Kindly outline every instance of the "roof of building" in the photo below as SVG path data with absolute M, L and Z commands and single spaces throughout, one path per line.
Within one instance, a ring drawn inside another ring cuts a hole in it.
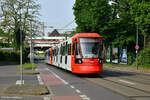
M 49 35 L 48 33 L 49 38 L 51 36 L 60 36 L 60 34 L 55 28 L 54 31 L 52 31 Z

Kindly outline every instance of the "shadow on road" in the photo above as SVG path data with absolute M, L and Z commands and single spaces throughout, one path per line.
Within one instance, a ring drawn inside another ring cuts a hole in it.
M 130 72 L 120 71 L 116 70 L 104 69 L 102 74 L 98 74 L 104 78 L 107 77 L 115 77 L 128 76 L 135 76 L 137 74 Z
M 72 73 L 69 71 L 65 70 L 61 68 L 58 68 L 58 67 L 46 64 L 45 65 L 53 67 L 58 70 L 62 72 L 62 73 L 66 73 L 77 77 L 84 78 L 98 78 L 113 77 L 117 77 L 128 76 L 132 76 L 137 75 L 135 73 L 122 71 L 107 69 L 103 69 L 103 72 L 98 74 L 78 74 Z M 35 63 L 39 64 L 41 64 L 39 63 L 44 64 L 44 60 L 35 60 Z

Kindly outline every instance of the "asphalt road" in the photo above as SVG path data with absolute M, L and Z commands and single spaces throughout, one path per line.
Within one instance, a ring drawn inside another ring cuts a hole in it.
M 73 88 L 74 88 L 74 91 L 79 92 L 77 93 L 81 96 L 85 96 L 86 98 L 86 100 L 127 100 L 127 98 L 109 90 L 102 87 L 96 84 L 93 84 L 93 82 L 90 82 L 85 79 L 88 77 L 95 79 L 98 77 L 94 75 L 86 76 L 79 75 L 73 74 L 72 73 L 50 65 L 44 64 L 39 64 L 39 66 L 45 66 L 50 70 L 60 77 L 68 83 L 68 87 Z

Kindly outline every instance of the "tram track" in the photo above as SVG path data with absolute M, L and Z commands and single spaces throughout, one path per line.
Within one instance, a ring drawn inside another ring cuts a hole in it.
M 124 80 L 135 81 L 133 82 L 140 83 L 146 85 L 150 85 L 150 75 L 146 75 L 134 73 L 129 72 L 131 73 L 127 72 L 119 71 L 112 71 L 112 73 L 103 73 L 102 76 L 105 77 L 118 77 Z
M 142 84 L 149 85 L 150 85 L 150 80 L 149 83 L 147 80 L 143 79 L 138 80 L 139 78 L 136 79 L 132 78 L 123 77 L 121 78 L 127 80 L 131 81 L 138 82 Z M 146 80 L 147 82 L 145 82 Z
M 137 81 L 133 78 L 138 76 L 136 76 L 136 74 L 122 73 L 119 73 L 111 72 L 111 75 L 109 72 L 109 75 L 105 74 L 107 75 L 103 74 L 99 75 L 99 77 L 95 78 L 83 78 L 87 81 L 100 86 L 104 88 L 108 89 L 121 95 L 126 97 L 130 100 L 132 100 L 134 98 L 149 98 L 145 100 L 150 100 L 150 88 L 148 82 Z M 133 100 L 137 100 L 139 99 L 135 99 Z M 129 78 L 127 78 L 128 75 Z M 127 74 L 127 76 L 125 75 Z M 137 79 L 139 78 L 135 78 Z

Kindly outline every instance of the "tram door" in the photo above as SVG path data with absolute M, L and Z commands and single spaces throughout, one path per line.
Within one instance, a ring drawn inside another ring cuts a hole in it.
M 75 57 L 76 59 L 75 55 L 76 56 L 75 52 L 76 48 L 76 39 L 73 43 L 72 49 L 73 47 L 72 52 L 72 63 L 74 66 L 75 62 Z
M 73 59 L 74 57 L 73 62 L 75 64 L 79 64 L 79 63 L 81 60 L 81 56 L 79 47 L 79 43 L 75 40 L 73 43 L 73 57 L 74 55 Z

